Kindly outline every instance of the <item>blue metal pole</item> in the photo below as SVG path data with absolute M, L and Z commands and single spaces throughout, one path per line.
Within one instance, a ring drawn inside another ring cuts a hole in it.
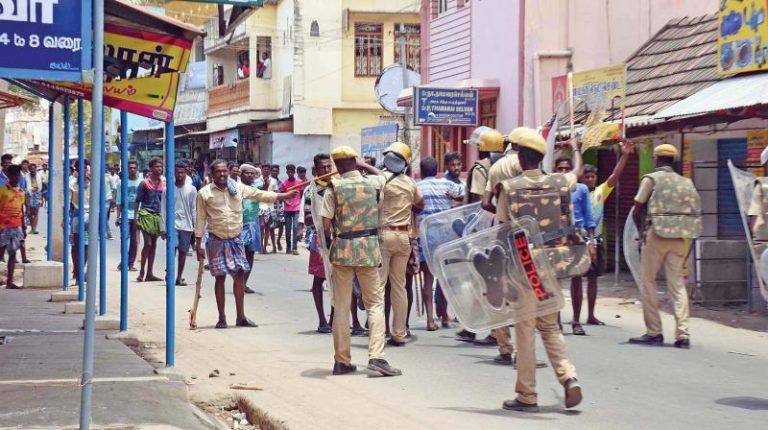
M 85 167 L 85 130 L 84 123 L 85 119 L 84 110 L 84 102 L 82 98 L 78 98 L 78 165 L 77 169 L 78 173 L 78 223 L 77 227 L 78 237 L 78 241 L 76 245 L 78 248 L 78 265 L 77 269 L 78 279 L 78 301 L 83 302 L 85 298 L 85 214 L 84 205 L 85 207 L 85 186 L 86 182 Z
M 63 289 L 66 291 L 69 285 L 69 276 L 70 264 L 69 257 L 70 241 L 69 237 L 70 233 L 70 192 L 69 188 L 70 172 L 70 153 L 69 149 L 70 145 L 70 103 L 69 96 L 64 95 L 64 149 L 63 178 L 63 195 L 64 199 L 63 206 Z
M 84 329 L 83 367 L 81 381 L 80 430 L 86 430 L 90 429 L 91 409 L 95 328 L 95 288 L 97 280 L 97 274 L 95 265 L 97 257 L 97 246 L 103 245 L 91 239 L 98 237 L 98 226 L 96 222 L 89 222 L 89 237 L 92 241 L 88 249 L 88 260 L 92 263 L 88 264 L 86 306 L 86 313 Z M 93 0 L 93 55 L 94 73 L 92 99 L 92 137 L 91 166 L 95 173 L 103 170 L 101 152 L 97 149 L 103 145 L 103 127 L 102 118 L 103 114 L 104 42 L 104 0 Z M 91 182 L 90 191 L 90 207 L 92 219 L 98 219 L 100 208 L 97 203 L 103 187 L 103 183 L 97 180 Z
M 47 199 L 48 203 L 47 216 L 48 220 L 47 225 L 47 244 L 46 248 L 47 252 L 47 261 L 53 261 L 53 217 L 54 213 L 53 196 L 53 181 L 56 162 L 54 158 L 54 119 L 54 107 L 55 101 L 51 101 L 49 105 L 49 128 L 48 163 L 49 165 Z
M 104 189 L 99 195 L 99 214 L 98 218 L 99 234 L 99 307 L 99 315 L 102 316 L 106 314 L 107 303 L 106 302 L 107 295 L 106 274 L 106 246 L 104 246 L 106 240 L 107 222 L 107 215 L 106 196 L 107 190 Z M 105 181 L 106 177 L 105 173 L 106 161 L 106 144 L 103 135 L 97 149 L 100 153 L 100 157 L 102 164 L 97 177 L 102 187 L 106 186 Z M 101 123 L 102 125 L 102 130 L 104 130 L 104 115 L 102 111 Z
M 121 246 L 121 277 L 120 322 L 120 331 L 127 331 L 128 309 L 128 280 L 129 248 L 130 236 L 133 232 L 129 232 L 128 203 L 128 183 L 129 179 L 128 170 L 128 144 L 127 140 L 128 130 L 128 116 L 126 111 L 120 111 L 120 122 L 121 130 L 120 134 L 121 168 L 120 196 L 121 222 L 120 228 Z
M 177 240 L 175 226 L 175 184 L 174 176 L 175 166 L 175 150 L 174 121 L 172 117 L 170 122 L 166 124 L 165 135 L 166 167 L 165 171 L 166 181 L 166 227 L 167 236 L 166 243 L 166 367 L 174 367 L 175 331 L 175 251 Z

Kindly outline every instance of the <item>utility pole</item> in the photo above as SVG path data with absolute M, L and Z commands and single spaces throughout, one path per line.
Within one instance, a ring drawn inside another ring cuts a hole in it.
M 399 28 L 400 32 L 400 36 L 398 41 L 399 45 L 400 61 L 402 69 L 402 74 L 403 88 L 407 87 L 408 83 L 407 54 L 407 37 L 405 28 L 405 24 L 401 23 Z M 408 110 L 406 109 L 403 115 L 403 130 L 402 132 L 403 142 L 411 148 Z M 412 147 L 412 152 L 416 153 Z M 411 160 L 407 160 L 410 165 Z

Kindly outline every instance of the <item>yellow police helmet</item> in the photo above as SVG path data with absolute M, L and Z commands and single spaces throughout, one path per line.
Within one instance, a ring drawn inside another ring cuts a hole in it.
M 539 133 L 534 130 L 529 128 L 529 129 L 520 132 L 519 136 L 516 136 L 518 146 L 522 148 L 528 148 L 537 152 L 543 155 L 546 155 L 546 141 Z
M 392 152 L 397 154 L 401 156 L 404 160 L 408 162 L 411 160 L 412 154 L 410 147 L 404 143 L 399 141 L 391 144 L 387 148 L 383 153 L 383 155 Z
M 510 143 L 515 144 L 519 143 L 520 138 L 527 133 L 531 131 L 536 131 L 532 129 L 527 127 L 517 127 L 508 134 L 507 139 Z
M 671 157 L 676 158 L 678 155 L 678 151 L 676 147 L 670 144 L 663 144 L 654 148 L 654 156 L 659 157 Z
M 479 150 L 485 152 L 504 152 L 504 136 L 496 130 L 492 128 L 484 126 L 480 126 L 474 130 L 469 140 L 464 142 L 474 145 L 477 145 Z
M 338 160 L 345 159 L 354 158 L 358 157 L 358 153 L 352 148 L 346 145 L 342 145 L 335 148 L 331 151 L 331 158 L 334 160 Z

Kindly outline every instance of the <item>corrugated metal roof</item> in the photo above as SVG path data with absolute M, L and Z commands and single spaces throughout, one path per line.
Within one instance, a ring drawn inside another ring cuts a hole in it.
M 662 119 L 700 114 L 760 105 L 768 104 L 768 74 L 756 74 L 754 75 L 742 76 L 726 79 L 715 83 L 672 105 L 661 110 L 654 115 L 653 119 Z

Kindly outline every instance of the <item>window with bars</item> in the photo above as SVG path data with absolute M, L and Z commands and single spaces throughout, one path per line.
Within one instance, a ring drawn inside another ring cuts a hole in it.
M 448 0 L 438 0 L 438 14 L 441 14 L 447 12 L 448 8 Z
M 495 99 L 480 102 L 480 125 L 485 126 L 496 129 L 496 115 L 497 99 L 493 98 Z
M 383 35 L 382 24 L 371 24 L 359 23 L 355 25 L 355 77 L 375 77 L 380 75 L 382 69 L 383 57 L 382 59 Z
M 406 43 L 406 64 L 413 70 L 418 72 L 420 69 L 420 49 L 421 45 L 420 40 L 420 24 L 404 24 L 405 31 Z M 402 24 L 395 24 L 394 29 L 395 42 L 394 53 L 395 63 L 401 64 L 400 45 L 400 38 L 403 34 L 400 30 Z

